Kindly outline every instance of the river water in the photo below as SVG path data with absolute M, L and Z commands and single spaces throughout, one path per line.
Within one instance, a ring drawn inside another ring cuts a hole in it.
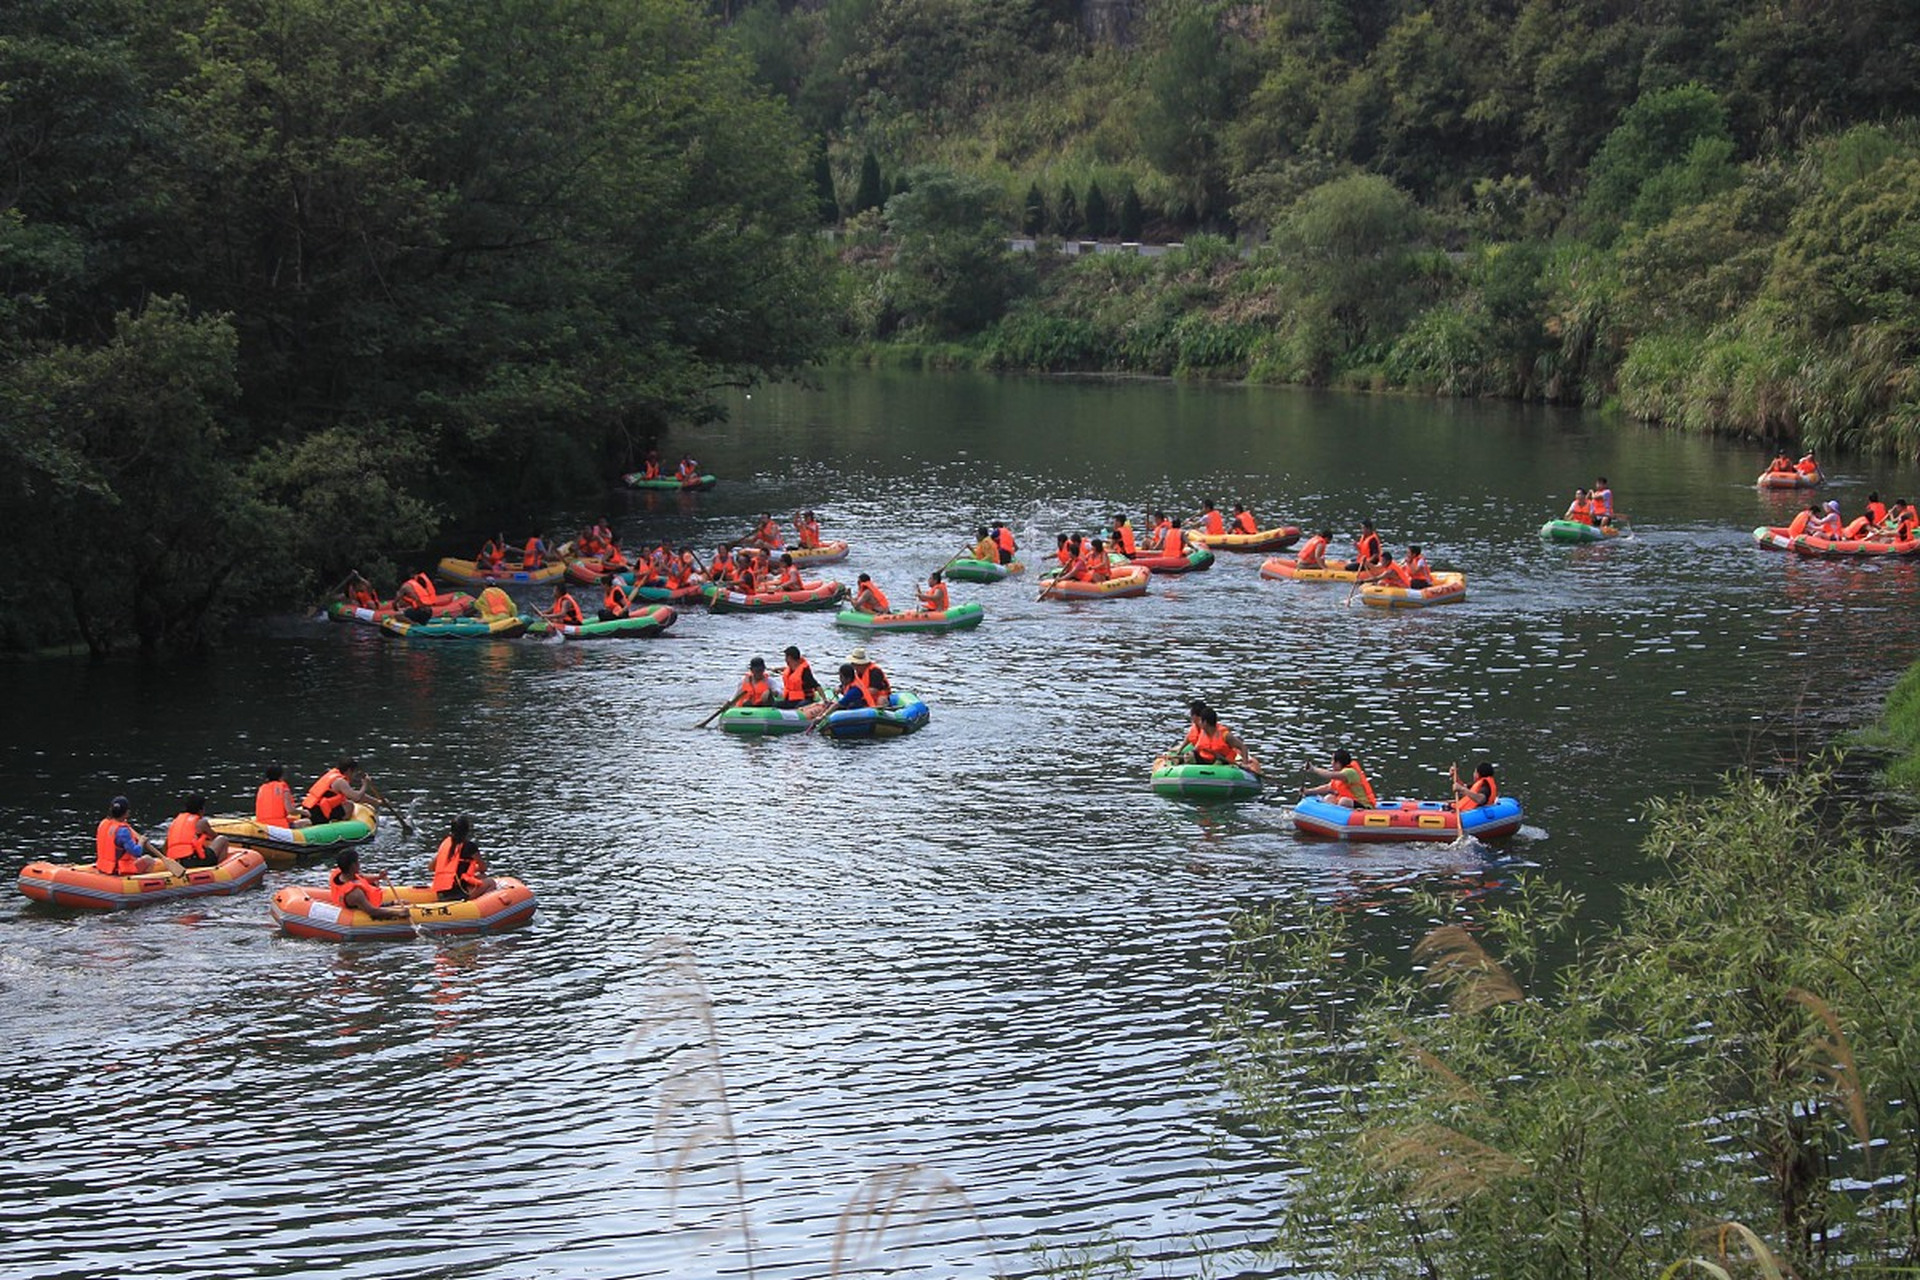
M 1603 916 L 1620 881 L 1648 874 L 1635 852 L 1640 802 L 1808 749 L 1807 723 L 1866 697 L 1914 655 L 1915 565 L 1811 563 L 1754 548 L 1750 528 L 1787 519 L 1793 501 L 1755 493 L 1760 451 L 1555 411 L 1239 388 L 860 373 L 740 399 L 732 423 L 683 441 L 723 483 L 698 497 L 597 494 L 547 518 L 555 531 L 605 513 L 629 541 L 682 540 L 709 551 L 763 512 L 818 508 L 826 526 L 898 602 L 988 519 L 1006 517 L 1029 552 L 1115 512 L 1249 500 L 1262 518 L 1353 532 L 1360 517 L 1470 578 L 1465 605 L 1397 615 L 1344 605 L 1345 588 L 1262 581 L 1249 555 L 1110 605 L 1036 602 L 1030 580 L 954 590 L 989 611 L 977 633 L 872 640 L 876 658 L 934 711 L 922 734 L 886 743 L 735 739 L 693 726 L 730 694 L 748 657 L 799 644 L 825 676 L 858 640 L 823 615 L 687 616 L 656 642 L 415 648 L 342 626 L 277 619 L 196 664 L 45 662 L 0 667 L 11 715 L 0 755 L 11 861 L 84 858 L 108 796 L 126 791 L 151 823 L 193 788 L 239 810 L 271 758 L 304 783 L 341 749 L 357 751 L 423 832 L 383 827 L 366 863 L 418 876 L 448 815 L 467 810 L 496 866 L 540 893 L 537 921 L 510 937 L 338 947 L 278 937 L 265 910 L 271 887 L 322 871 L 271 872 L 267 891 L 101 917 L 0 904 L 8 1186 L 0 1211 L 0 1276 L 630 1277 L 890 1275 L 1035 1275 L 1065 1250 L 1128 1249 L 1155 1276 L 1271 1274 L 1245 1252 L 1287 1184 L 1288 1152 L 1223 1122 L 1206 1055 L 1228 917 L 1240 908 L 1313 900 L 1365 905 L 1424 884 L 1499 884 L 1526 867 L 1580 890 Z M 1441 795 L 1447 762 L 1493 758 L 1529 822 L 1506 848 L 1349 849 L 1299 841 L 1280 795 L 1208 809 L 1149 794 L 1146 762 L 1182 733 L 1184 699 L 1210 699 L 1286 786 L 1348 744 L 1387 793 Z M 1544 546 L 1534 531 L 1598 473 L 1609 476 L 1635 538 L 1586 549 Z M 1854 511 L 1868 491 L 1920 493 L 1920 474 L 1843 460 L 1829 492 Z

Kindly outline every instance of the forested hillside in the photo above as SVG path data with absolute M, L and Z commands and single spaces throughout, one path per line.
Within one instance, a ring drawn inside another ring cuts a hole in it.
M 1897 3 L 1783 6 L 1738 0 L 1689 5 L 1567 2 L 1425 4 L 1316 0 L 1232 6 L 1184 1 L 1083 7 L 1016 0 L 842 0 L 790 10 L 764 0 L 730 17 L 732 37 L 824 145 L 852 276 L 846 332 L 902 356 L 1006 368 L 1139 370 L 1597 403 L 1694 428 L 1914 455 L 1920 444 L 1914 375 L 1920 162 L 1920 15 Z M 1162 260 L 1005 258 L 994 241 L 1022 229 L 1056 236 L 1184 239 L 1188 249 Z
M 798 367 L 813 355 L 825 272 L 807 181 L 808 145 L 785 108 L 758 88 L 706 14 L 679 0 L 504 0 L 476 5 L 414 0 L 18 0 L 0 11 L 0 485 L 16 546 L 0 573 L 0 634 L 7 648 L 78 637 L 99 650 L 121 639 L 193 645 L 231 610 L 277 605 L 395 547 L 419 546 L 441 517 L 492 514 L 511 501 L 600 484 L 662 426 L 705 419 L 720 386 Z

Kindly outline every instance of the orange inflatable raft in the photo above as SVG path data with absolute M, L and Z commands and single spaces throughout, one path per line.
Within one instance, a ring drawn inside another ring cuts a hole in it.
M 92 864 L 66 865 L 43 862 L 30 863 L 20 871 L 18 887 L 30 899 L 60 906 L 96 910 L 108 910 L 193 897 L 231 894 L 259 883 L 266 871 L 266 857 L 258 850 L 243 847 L 215 867 L 191 868 L 178 876 L 162 871 L 129 876 L 109 875 L 95 870 Z
M 1124 570 L 1115 571 L 1109 579 L 1103 582 L 1086 581 L 1049 576 L 1043 582 L 1039 599 L 1070 600 L 1076 599 L 1107 600 L 1142 596 L 1146 593 L 1151 574 L 1148 568 L 1136 564 Z
M 1359 590 L 1362 602 L 1370 606 L 1388 608 L 1413 608 L 1464 601 L 1466 597 L 1466 586 L 1464 574 L 1457 572 L 1437 572 L 1432 575 L 1432 585 L 1422 588 L 1391 587 L 1372 583 L 1362 585 Z
M 382 919 L 332 903 L 326 886 L 290 886 L 275 892 L 269 909 L 280 929 L 293 936 L 332 942 L 411 937 L 419 933 L 456 936 L 487 934 L 523 925 L 535 915 L 536 901 L 530 888 L 517 878 L 499 877 L 494 890 L 476 899 L 440 901 L 429 886 L 386 887 L 382 893 L 381 906 L 407 905 L 408 920 Z
M 1269 557 L 1260 567 L 1261 577 L 1278 580 L 1354 582 L 1358 574 L 1349 561 L 1327 560 L 1318 566 L 1300 567 L 1294 557 Z

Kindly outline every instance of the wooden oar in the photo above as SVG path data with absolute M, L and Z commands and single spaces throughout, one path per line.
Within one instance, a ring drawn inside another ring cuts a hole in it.
M 737 704 L 738 695 L 734 696 L 694 727 L 699 728 L 705 728 L 714 720 L 725 711 L 731 708 Z

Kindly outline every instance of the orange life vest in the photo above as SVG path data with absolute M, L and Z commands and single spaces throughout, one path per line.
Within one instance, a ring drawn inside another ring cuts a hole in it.
M 750 671 L 743 679 L 739 687 L 739 695 L 736 705 L 745 706 L 766 706 L 771 704 L 773 700 L 770 683 L 765 676 L 755 677 Z
M 540 539 L 536 536 L 528 538 L 523 547 L 523 568 L 529 570 L 541 567 L 543 560 L 542 548 Z
M 876 606 L 870 611 L 877 615 L 891 612 L 889 599 L 882 590 L 870 582 L 865 590 L 871 593 L 872 599 Z
M 1431 583 L 1431 573 L 1423 555 L 1408 558 L 1403 567 L 1408 586 L 1412 586 L 1422 580 Z
M 1364 564 L 1379 560 L 1381 552 L 1381 544 L 1379 536 L 1374 532 L 1362 533 L 1356 544 L 1356 558 Z
M 564 594 L 554 604 L 550 612 L 555 621 L 563 625 L 582 625 L 584 621 L 583 613 L 577 601 L 569 594 Z
M 1206 534 L 1217 535 L 1225 534 L 1225 525 L 1223 517 L 1217 509 L 1206 511 L 1204 519 L 1204 526 Z
M 448 892 L 461 885 L 477 885 L 482 878 L 475 872 L 469 842 L 463 842 L 456 846 L 450 834 L 440 842 L 432 864 L 432 888 L 437 893 Z M 370 899 L 377 902 L 377 895 Z
M 1496 802 L 1499 797 L 1497 781 L 1490 776 L 1482 778 L 1477 777 L 1469 785 L 1468 793 L 1455 800 L 1454 805 L 1455 810 L 1462 813 Z M 1476 795 L 1474 789 L 1483 784 L 1487 787 L 1487 795 L 1484 801 Z
M 776 522 L 770 519 L 757 528 L 755 538 L 769 547 L 781 545 L 782 539 Z
M 1867 507 L 1868 519 L 1872 525 L 1877 526 L 1885 522 L 1887 514 L 1887 508 L 1884 503 L 1874 502 L 1868 502 Z
M 1161 549 L 1163 554 L 1176 557 L 1186 554 L 1182 531 L 1169 525 Z
M 1592 491 L 1591 499 L 1593 512 L 1596 517 L 1610 517 L 1613 513 L 1612 491 L 1608 489 L 1597 489 Z
M 106 818 L 99 823 L 96 830 L 96 851 L 95 870 L 103 874 L 114 875 L 138 875 L 137 856 L 120 848 L 117 842 L 118 832 L 123 829 L 133 832 L 130 825 L 121 819 Z M 133 831 L 135 842 L 139 841 L 138 833 Z
M 347 908 L 346 896 L 356 887 L 362 890 L 369 905 L 381 905 L 382 891 L 372 880 L 362 876 L 344 877 L 337 866 L 328 875 L 330 901 L 336 906 Z
M 1583 499 L 1578 499 L 1570 507 L 1566 518 L 1571 521 L 1586 524 L 1593 524 L 1593 509 L 1590 501 Z
M 196 830 L 201 816 L 183 811 L 169 824 L 166 845 L 166 855 L 177 861 L 196 859 L 203 856 L 207 842 L 206 834 Z
M 1296 566 L 1301 568 L 1318 567 L 1324 565 L 1325 553 L 1328 546 L 1328 540 L 1318 535 L 1313 535 L 1301 548 L 1296 558 Z
M 346 816 L 347 800 L 332 790 L 333 783 L 344 780 L 345 776 L 338 768 L 330 768 L 316 781 L 305 796 L 304 807 L 315 817 L 322 821 L 332 821 Z
M 631 596 L 616 578 L 609 581 L 603 599 L 604 607 L 610 612 L 621 617 L 626 616 L 631 606 Z
M 283 781 L 269 781 L 262 784 L 256 791 L 255 821 L 267 825 L 285 828 L 291 826 L 291 792 Z
M 1369 780 L 1357 760 L 1353 760 L 1341 772 L 1350 771 L 1359 778 L 1361 795 L 1357 795 L 1350 784 L 1338 772 L 1329 782 L 1330 792 L 1336 797 L 1354 800 L 1358 804 L 1364 801 L 1364 807 L 1377 807 L 1377 798 Z
M 643 465 L 642 475 L 644 479 L 656 480 L 662 477 L 658 460 L 649 459 Z
M 796 537 L 799 545 L 804 548 L 819 548 L 822 544 L 820 533 L 820 527 L 817 521 L 803 521 L 796 525 Z
M 1812 513 L 1806 510 L 1801 510 L 1787 528 L 1787 537 L 1792 538 L 1800 536 L 1806 532 L 1808 526 L 1812 519 Z
M 863 667 L 856 667 L 854 679 L 855 686 L 861 689 L 867 700 L 869 706 L 879 706 L 885 702 L 890 691 L 890 687 L 886 687 L 884 673 L 875 665 L 870 663 Z M 876 688 L 874 683 L 877 675 L 886 691 Z
M 1003 525 L 998 533 L 994 535 L 995 542 L 1002 554 L 1010 560 L 1017 548 L 1015 540 L 1009 529 Z
M 1237 761 L 1239 753 L 1228 741 L 1228 730 L 1223 726 L 1216 725 L 1210 732 L 1197 727 L 1189 727 L 1186 741 L 1193 746 L 1195 757 L 1203 763 L 1217 763 L 1232 764 Z
M 1122 523 L 1115 528 L 1114 533 L 1120 552 L 1124 555 L 1131 557 L 1137 553 L 1137 546 L 1133 531 L 1130 524 Z
M 805 582 L 799 567 L 795 565 L 784 569 L 779 580 L 779 586 L 782 591 L 797 592 L 805 591 Z
M 1236 515 L 1235 523 L 1237 533 L 1251 535 L 1258 531 L 1255 519 L 1251 512 L 1243 510 Z
M 802 658 L 797 667 L 785 668 L 782 673 L 784 700 L 791 702 L 801 702 L 807 698 L 806 679 L 811 673 L 810 664 Z
M 689 459 L 682 462 L 677 469 L 677 477 L 683 483 L 694 481 L 699 478 L 697 465 Z
M 1372 584 L 1392 588 L 1407 588 L 1410 584 L 1408 576 L 1399 564 L 1389 562 L 1382 567 L 1378 575 L 1369 580 Z

